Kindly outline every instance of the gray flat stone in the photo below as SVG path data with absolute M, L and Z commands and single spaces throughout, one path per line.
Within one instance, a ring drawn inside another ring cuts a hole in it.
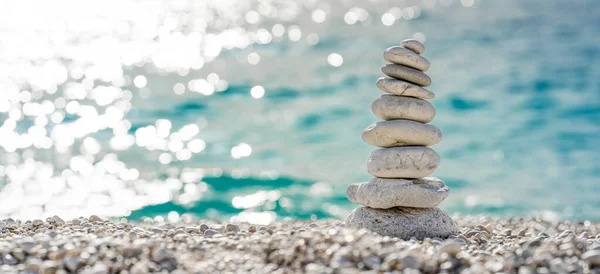
M 387 75 L 396 79 L 408 81 L 421 86 L 429 86 L 431 83 L 431 78 L 424 73 L 418 70 L 408 67 L 400 65 L 392 64 L 388 64 L 382 67 L 382 72 Z
M 397 46 L 392 47 L 388 48 L 384 51 L 384 59 L 389 62 L 394 64 L 407 66 L 421 71 L 426 71 L 430 66 L 430 62 L 426 59 L 418 54 L 409 49 L 403 47 Z
M 425 48 L 423 44 L 417 40 L 413 39 L 406 39 L 400 42 L 400 46 L 404 47 L 418 54 L 423 54 L 425 50 Z
M 361 207 L 354 210 L 347 218 L 345 222 L 347 227 L 359 229 L 364 228 L 378 233 L 385 236 L 398 237 L 407 240 L 413 237 L 419 239 L 439 237 L 440 238 L 446 238 L 454 234 L 458 234 L 459 228 L 448 214 L 438 208 L 423 209 L 398 207 L 387 209 L 377 209 L 366 207 Z
M 425 99 L 431 99 L 435 98 L 435 94 L 428 90 L 412 83 L 400 80 L 393 78 L 381 77 L 377 80 L 376 84 L 379 89 L 385 92 L 396 95 L 415 97 Z
M 411 97 L 384 94 L 373 101 L 371 105 L 372 112 L 378 117 L 383 120 L 389 120 L 402 119 L 415 121 L 425 123 L 427 123 L 434 119 L 436 113 L 435 109 L 431 103 L 425 100 Z
M 430 148 L 421 146 L 407 146 L 405 147 L 397 147 L 374 150 L 371 154 L 368 160 L 367 165 L 368 172 L 375 177 L 384 178 L 419 178 L 428 176 L 436 170 L 440 162 L 440 157 L 435 151 Z
M 385 148 L 389 147 L 408 146 L 431 146 L 439 143 L 442 139 L 442 134 L 440 129 L 433 125 L 407 120 L 391 120 L 387 121 L 381 121 L 371 125 L 364 130 L 362 134 L 362 139 L 367 143 L 376 146 Z
M 396 179 L 374 178 L 369 183 L 354 184 L 350 185 L 346 192 L 347 197 L 352 203 L 359 204 L 373 208 L 379 208 L 384 209 L 396 207 L 432 208 L 436 206 L 448 196 L 449 190 L 442 180 L 431 177 L 422 178 L 409 180 L 405 179 Z

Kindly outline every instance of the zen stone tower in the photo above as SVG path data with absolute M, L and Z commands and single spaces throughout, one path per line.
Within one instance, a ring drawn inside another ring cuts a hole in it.
M 377 87 L 387 93 L 375 99 L 371 106 L 374 114 L 382 120 L 366 128 L 361 136 L 366 143 L 382 148 L 373 151 L 368 160 L 368 172 L 375 177 L 370 182 L 350 185 L 347 190 L 347 196 L 350 201 L 364 206 L 356 209 L 347 217 L 346 224 L 349 227 L 369 229 L 383 235 L 404 238 L 447 237 L 458 232 L 458 227 L 448 214 L 436 206 L 448 196 L 449 189 L 441 180 L 431 177 L 426 177 L 436 170 L 440 162 L 440 156 L 430 147 L 442 141 L 442 134 L 439 128 L 428 123 L 434 119 L 436 112 L 432 104 L 426 100 L 435 98 L 434 93 L 424 88 L 432 83 L 430 77 L 424 73 L 430 66 L 430 62 L 420 55 L 426 50 L 421 42 L 410 39 L 401 42 L 399 46 L 390 47 L 384 51 L 384 59 L 389 62 L 381 71 L 390 78 L 378 78 Z

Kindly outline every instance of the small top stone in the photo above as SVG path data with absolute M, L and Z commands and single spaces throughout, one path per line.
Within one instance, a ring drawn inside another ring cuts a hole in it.
M 414 39 L 407 39 L 400 42 L 400 46 L 409 49 L 418 54 L 423 54 L 425 50 L 425 49 L 424 45 L 420 42 Z

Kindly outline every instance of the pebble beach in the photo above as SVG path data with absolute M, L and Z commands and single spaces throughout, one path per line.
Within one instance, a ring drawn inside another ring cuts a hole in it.
M 592 65 L 600 60 L 600 6 L 593 1 L 374 0 L 370 1 L 338 0 L 136 0 L 76 1 L 0 0 L 0 273 L 60 274 L 226 273 L 600 273 L 600 169 L 600 70 Z
M 56 216 L 43 220 L 21 220 L 7 219 L 0 221 L 0 273 L 243 273 L 495 273 L 600 273 L 600 223 L 587 221 L 577 222 L 548 222 L 538 218 L 500 218 L 465 216 L 453 216 L 460 228 L 460 233 L 447 239 L 433 238 L 403 240 L 398 238 L 385 237 L 369 231 L 346 228 L 340 220 L 331 220 L 277 222 L 268 226 L 257 226 L 244 223 L 219 223 L 201 220 L 177 223 L 146 221 L 135 223 L 114 222 L 97 216 L 83 217 L 67 221 Z

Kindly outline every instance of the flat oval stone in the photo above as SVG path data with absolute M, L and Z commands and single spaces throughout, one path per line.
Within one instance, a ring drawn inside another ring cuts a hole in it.
M 440 162 L 440 157 L 435 151 L 430 148 L 421 146 L 408 146 L 406 147 L 399 147 L 379 149 L 372 152 L 368 160 L 367 165 L 368 172 L 375 177 L 384 178 L 419 178 L 428 176 L 436 170 Z
M 378 209 L 367 207 L 359 207 L 351 212 L 345 222 L 346 227 L 357 229 L 367 229 L 384 236 L 397 237 L 406 240 L 414 237 L 420 240 L 427 238 L 447 238 L 452 235 L 458 234 L 459 230 L 458 226 L 447 213 L 436 207 L 427 209 L 400 207 L 396 207 L 388 209 Z
M 373 101 L 371 107 L 374 114 L 382 120 L 387 120 L 402 119 L 415 121 L 425 123 L 427 123 L 434 119 L 436 111 L 432 104 L 426 100 L 410 97 L 391 95 L 382 95 Z
M 435 94 L 428 90 L 412 83 L 392 78 L 380 77 L 376 83 L 377 87 L 381 90 L 395 95 L 415 97 L 425 99 L 431 99 L 435 98 Z
M 428 86 L 431 84 L 431 80 L 429 76 L 422 72 L 418 70 L 408 67 L 400 65 L 392 64 L 388 64 L 382 67 L 382 72 L 387 75 L 396 79 L 408 81 L 421 86 Z
M 384 51 L 384 59 L 389 62 L 395 64 L 407 66 L 422 71 L 426 71 L 430 66 L 430 62 L 426 59 L 418 54 L 409 49 L 403 47 L 397 46 L 392 47 L 388 48 Z
M 367 143 L 376 146 L 385 148 L 403 146 L 412 146 L 416 145 L 423 146 L 431 146 L 439 143 L 442 139 L 442 134 L 440 129 L 433 125 L 407 120 L 391 120 L 387 121 L 381 121 L 371 125 L 364 130 L 362 134 L 362 139 Z
M 409 49 L 414 52 L 418 54 L 423 54 L 425 50 L 425 48 L 423 44 L 417 40 L 413 39 L 406 39 L 400 42 L 400 46 Z
M 383 209 L 397 207 L 431 208 L 436 206 L 447 197 L 449 193 L 449 189 L 440 179 L 430 177 L 422 178 L 409 180 L 405 179 L 397 179 L 375 178 L 368 183 L 354 184 L 350 185 L 347 189 L 346 194 L 348 198 L 352 203 L 359 204 L 373 208 L 381 208 Z

